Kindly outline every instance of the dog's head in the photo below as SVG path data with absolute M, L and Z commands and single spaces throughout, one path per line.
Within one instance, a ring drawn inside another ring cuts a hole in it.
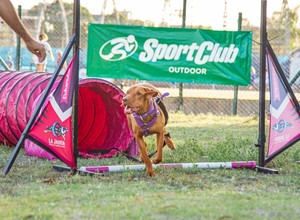
M 154 97 L 158 95 L 158 91 L 152 89 L 144 86 L 139 85 L 135 85 L 135 86 L 130 87 L 124 96 L 122 100 L 122 104 L 125 108 L 125 113 L 128 114 L 137 113 L 141 114 L 146 113 L 148 109 L 150 104 L 150 100 Z

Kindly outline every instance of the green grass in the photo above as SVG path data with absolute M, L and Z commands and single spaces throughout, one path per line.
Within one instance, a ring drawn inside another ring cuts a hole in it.
M 5 178 L 0 177 L 0 219 L 138 219 L 252 219 L 299 219 L 300 211 L 300 164 L 295 163 L 300 157 L 300 149 L 298 143 L 271 161 L 268 167 L 279 170 L 279 174 L 269 175 L 250 170 L 210 169 L 156 169 L 156 177 L 146 177 L 145 171 L 129 171 L 118 173 L 109 173 L 91 176 L 84 176 L 77 174 L 73 176 L 65 172 L 61 173 L 53 170 L 52 166 L 56 164 L 63 165 L 58 161 L 54 162 L 26 156 L 22 148 L 10 172 Z M 199 115 L 186 115 L 178 113 L 171 114 L 168 128 L 176 145 L 176 150 L 172 151 L 167 148 L 164 149 L 164 162 L 169 163 L 214 161 L 219 162 L 245 160 L 257 160 L 258 152 L 256 147 L 258 130 L 258 119 L 254 117 L 242 117 Z M 78 159 L 78 166 L 99 165 L 116 165 L 135 164 L 122 156 L 109 159 Z M 2 172 L 11 154 L 13 149 L 3 146 L 0 149 L 0 171 Z M 154 150 L 154 136 L 147 139 L 150 151 Z

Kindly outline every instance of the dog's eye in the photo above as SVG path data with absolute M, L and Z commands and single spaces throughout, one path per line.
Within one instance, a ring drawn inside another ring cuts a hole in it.
M 143 93 L 137 92 L 137 96 L 141 96 L 142 94 Z

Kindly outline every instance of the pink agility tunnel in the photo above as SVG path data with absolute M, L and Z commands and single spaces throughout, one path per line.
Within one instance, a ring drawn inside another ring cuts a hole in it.
M 136 155 L 136 150 L 133 136 L 128 126 L 126 116 L 123 109 L 120 105 L 123 95 L 123 91 L 113 84 L 107 81 L 96 78 L 87 78 L 85 79 L 80 79 L 79 85 L 78 106 L 78 146 L 80 155 L 84 157 L 110 157 L 119 151 L 126 152 L 132 155 Z M 46 87 L 52 75 L 47 73 L 0 71 L 0 142 L 10 146 L 16 145 L 35 108 L 38 101 Z M 27 154 L 52 159 L 53 157 L 43 150 L 33 144 L 29 141 L 25 141 L 25 147 Z M 118 150 L 109 150 L 115 148 Z M 110 151 L 104 154 L 102 152 Z M 59 75 L 58 79 L 62 78 Z

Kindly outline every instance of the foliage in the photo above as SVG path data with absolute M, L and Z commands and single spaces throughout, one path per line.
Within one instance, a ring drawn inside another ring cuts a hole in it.
M 300 46 L 299 41 L 300 30 L 298 26 L 299 17 L 298 14 L 299 6 L 294 8 L 289 8 L 286 12 L 282 12 L 276 11 L 273 13 L 271 18 L 267 18 L 267 25 L 268 39 L 271 40 L 272 45 L 276 48 L 276 52 L 279 56 L 287 55 L 292 51 L 296 49 Z M 251 24 L 249 20 L 243 18 L 242 25 L 242 30 L 253 31 L 253 39 L 255 43 L 253 45 L 253 51 L 259 51 L 260 43 L 259 45 L 260 39 L 260 27 L 255 26 Z M 288 41 L 288 46 L 287 44 Z
M 299 6 L 292 9 L 287 9 L 287 11 L 275 12 L 273 14 L 270 20 L 269 18 L 267 22 L 268 34 L 268 38 L 272 40 L 272 44 L 276 45 L 277 50 L 276 51 L 278 55 L 285 55 L 289 52 L 290 48 L 292 51 L 299 47 L 299 42 L 298 38 L 299 38 L 300 31 L 298 27 L 298 23 L 299 19 L 298 14 L 298 10 L 300 6 Z
M 45 8 L 45 12 L 44 21 L 42 24 L 41 32 L 46 32 L 49 38 L 49 43 L 55 47 L 61 47 L 61 48 L 65 47 L 65 41 L 62 42 L 62 34 L 66 31 L 64 30 L 67 26 L 68 30 L 69 36 L 64 36 L 68 42 L 72 33 L 73 25 L 73 3 L 63 3 L 66 15 L 67 20 L 67 24 L 64 23 L 63 14 L 58 1 L 55 1 L 50 4 L 46 4 L 40 3 L 32 8 L 28 11 L 28 15 L 40 17 L 38 18 L 41 19 L 41 12 L 43 7 Z M 87 39 L 87 35 L 88 23 L 91 23 L 95 21 L 93 15 L 89 12 L 87 8 L 81 6 L 80 13 L 80 22 L 81 20 L 80 29 L 81 27 L 80 34 L 81 34 L 80 38 Z M 86 41 L 81 41 L 81 47 L 86 47 Z
M 298 219 L 300 211 L 300 194 L 299 177 L 300 165 L 295 163 L 300 154 L 298 143 L 274 159 L 269 166 L 280 171 L 278 175 L 268 175 L 250 170 L 210 169 L 165 169 L 161 168 L 156 170 L 157 176 L 152 178 L 146 177 L 144 171 L 130 171 L 89 176 L 77 174 L 60 173 L 53 170 L 52 165 L 61 163 L 57 161 L 49 161 L 26 156 L 22 149 L 7 177 L 0 179 L 0 219 L 7 219 L 273 219 Z M 168 128 L 176 145 L 175 151 L 164 149 L 164 163 L 218 161 L 257 160 L 257 148 L 253 147 L 257 140 L 257 133 L 258 121 L 257 117 L 242 117 L 199 115 L 185 115 L 181 113 L 170 114 L 170 120 Z M 122 156 L 118 156 L 110 159 L 78 159 L 79 166 L 96 165 L 136 164 Z M 2 171 L 13 149 L 4 146 L 0 148 L 0 171 Z M 154 150 L 155 140 L 152 136 L 147 139 L 149 151 Z
M 43 19 L 42 12 L 42 8 L 45 8 L 45 12 L 44 19 L 42 23 L 41 32 L 46 32 L 49 38 L 49 42 L 53 47 L 57 47 L 64 48 L 66 44 L 69 40 L 72 33 L 73 25 L 73 3 L 69 3 L 63 2 L 63 4 L 67 20 L 67 25 L 64 21 L 63 12 L 61 8 L 58 0 L 53 2 L 50 4 L 45 3 L 40 3 L 32 7 L 28 12 L 28 16 L 34 16 L 40 19 Z M 81 6 L 80 11 L 80 39 L 87 39 L 88 29 L 88 23 L 100 22 L 101 16 L 92 15 L 87 8 Z M 128 18 L 128 14 L 125 12 L 118 12 L 119 22 L 117 20 L 117 16 L 116 11 L 113 11 L 112 14 L 105 15 L 105 20 L 104 20 L 106 24 L 118 24 L 140 25 L 144 25 L 144 22 L 140 20 L 132 20 Z M 81 47 L 86 48 L 87 40 L 81 40 Z M 67 27 L 69 36 L 65 36 L 67 35 L 65 30 Z M 147 24 L 153 26 L 153 21 Z

